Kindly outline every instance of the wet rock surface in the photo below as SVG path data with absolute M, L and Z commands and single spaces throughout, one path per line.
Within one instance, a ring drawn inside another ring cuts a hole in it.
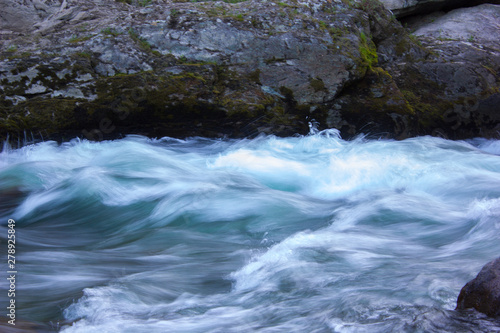
M 314 119 L 321 128 L 336 127 L 347 138 L 363 133 L 386 137 L 403 138 L 418 135 L 433 134 L 455 139 L 476 136 L 497 137 L 499 128 L 498 110 L 499 64 L 498 29 L 481 29 L 481 25 L 459 34 L 451 12 L 426 25 L 415 25 L 411 35 L 380 2 L 373 0 L 347 1 L 319 0 L 277 2 L 271 1 L 248 1 L 232 4 L 223 2 L 143 1 L 26 1 L 21 4 L 4 0 L 6 14 L 1 16 L 2 32 L 0 67 L 0 137 L 23 138 L 25 131 L 36 137 L 64 139 L 79 136 L 98 140 L 132 133 L 153 136 L 173 136 L 246 137 L 261 133 L 281 135 L 304 134 L 309 130 L 308 123 Z M 498 5 L 484 5 L 463 10 L 461 22 L 482 15 L 485 26 L 498 18 Z M 32 24 L 14 20 L 14 12 L 24 12 Z
M 485 3 L 500 4 L 500 1 L 496 0 L 381 0 L 381 2 L 399 18 L 415 15 L 429 14 L 430 13 L 440 11 L 447 11 L 459 8 L 476 6 Z

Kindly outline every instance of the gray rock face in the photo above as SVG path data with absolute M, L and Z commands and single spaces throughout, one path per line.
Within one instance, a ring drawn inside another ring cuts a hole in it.
M 433 16 L 433 20 L 422 26 L 420 26 L 414 31 L 414 35 L 432 38 L 438 40 L 443 40 L 467 42 L 471 43 L 475 42 L 481 45 L 486 45 L 496 51 L 500 50 L 500 39 L 498 38 L 500 34 L 500 5 L 484 4 L 475 7 L 456 9 L 440 16 Z
M 494 107 L 498 98 L 500 59 L 496 25 L 499 6 L 485 5 L 467 9 L 457 18 L 455 11 L 417 28 L 412 37 L 378 0 L 305 0 L 284 2 L 250 0 L 235 4 L 210 1 L 202 2 L 157 0 L 126 3 L 112 0 L 16 1 L 3 0 L 6 16 L 2 17 L 3 41 L 0 46 L 0 138 L 13 137 L 25 131 L 44 132 L 44 137 L 61 133 L 98 138 L 126 133 L 136 133 L 154 136 L 166 135 L 241 136 L 269 133 L 284 135 L 308 132 L 308 121 L 315 119 L 321 128 L 336 127 L 346 138 L 363 132 L 398 138 L 428 134 L 441 135 L 456 139 L 477 136 L 495 137 L 500 129 L 500 115 Z M 31 20 L 30 24 L 14 21 L 15 11 L 23 12 Z M 482 17 L 481 23 L 471 23 Z
M 381 0 L 381 2 L 399 18 L 400 18 L 412 15 L 422 14 L 426 14 L 442 10 L 448 10 L 465 7 L 475 6 L 484 3 L 500 4 L 500 1 L 496 0 Z
M 497 258 L 484 266 L 479 273 L 476 278 L 467 283 L 462 289 L 458 297 L 457 304 L 457 309 L 461 310 L 469 308 L 473 308 L 480 312 L 492 317 L 500 317 L 500 258 Z
M 0 30 L 16 32 L 24 32 L 32 30 L 35 23 L 50 15 L 55 11 L 54 4 L 49 2 L 45 3 L 41 1 L 26 1 L 22 2 L 13 0 L 0 0 L 0 6 L 2 9 L 0 12 Z M 60 7 L 60 2 L 56 4 Z
M 442 128 L 447 127 L 457 134 L 463 133 L 472 128 L 478 128 L 477 136 L 495 136 L 500 129 L 500 115 L 497 107 L 495 112 L 491 107 L 491 101 L 499 99 L 500 45 L 500 5 L 483 4 L 475 7 L 454 10 L 438 17 L 434 16 L 428 23 L 417 25 L 414 33 L 431 52 L 428 61 L 411 65 L 415 71 L 409 73 L 419 73 L 423 79 L 434 82 L 433 89 L 441 92 L 434 99 L 434 103 L 443 103 L 442 107 L 447 110 L 442 114 L 441 126 L 436 124 L 435 132 L 443 132 Z M 449 102 L 454 105 L 445 106 Z M 421 95 L 425 95 L 424 88 Z M 458 104 L 459 99 L 464 102 Z

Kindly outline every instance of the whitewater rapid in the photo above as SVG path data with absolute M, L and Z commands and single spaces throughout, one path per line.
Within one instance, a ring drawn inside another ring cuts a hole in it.
M 467 332 L 500 331 L 500 324 L 474 312 L 454 312 L 459 289 L 474 277 L 484 264 L 500 255 L 500 140 L 451 141 L 432 137 L 419 137 L 402 141 L 357 139 L 344 141 L 334 129 L 286 139 L 270 136 L 239 140 L 148 138 L 133 135 L 117 141 L 91 142 L 77 139 L 66 143 L 44 142 L 13 150 L 6 146 L 0 156 L 0 210 L 2 253 L 6 252 L 7 219 L 16 220 L 18 281 L 18 317 L 63 332 L 435 332 Z M 8 302 L 6 293 L 0 294 L 0 304 Z

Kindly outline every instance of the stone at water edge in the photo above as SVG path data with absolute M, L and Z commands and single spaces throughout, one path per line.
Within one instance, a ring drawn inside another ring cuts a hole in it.
M 443 10 L 447 11 L 453 9 L 464 7 L 469 7 L 479 5 L 485 3 L 500 4 L 500 0 L 424 0 L 426 1 L 418 0 L 380 0 L 384 5 L 387 8 L 392 11 L 395 16 L 399 18 L 415 15 L 427 14 Z
M 480 312 L 492 317 L 500 317 L 500 257 L 485 265 L 478 274 L 476 278 L 467 283 L 462 289 L 457 300 L 457 310 L 461 310 L 469 308 L 473 308 Z

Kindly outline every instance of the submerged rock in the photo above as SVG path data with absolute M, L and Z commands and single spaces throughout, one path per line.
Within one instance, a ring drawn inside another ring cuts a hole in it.
M 476 278 L 467 283 L 462 289 L 458 297 L 457 304 L 457 309 L 461 310 L 469 308 L 473 308 L 480 312 L 492 317 L 500 317 L 500 258 L 497 258 L 484 266 L 479 273 Z

